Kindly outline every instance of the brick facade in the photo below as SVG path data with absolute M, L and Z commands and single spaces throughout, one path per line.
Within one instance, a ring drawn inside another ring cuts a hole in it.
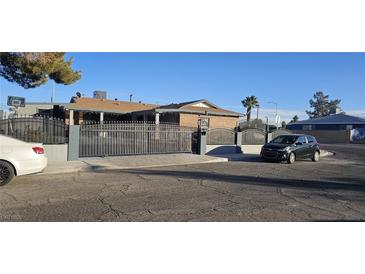
M 236 127 L 238 122 L 238 117 L 215 116 L 192 114 L 180 113 L 180 126 L 193 127 L 197 128 L 198 122 L 198 121 L 200 117 L 209 118 L 209 127 L 212 128 L 228 128 L 232 129 Z

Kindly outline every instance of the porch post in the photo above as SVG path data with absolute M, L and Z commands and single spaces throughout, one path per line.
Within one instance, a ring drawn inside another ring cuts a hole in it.
M 74 125 L 74 110 L 69 110 L 69 125 Z
M 156 112 L 155 115 L 155 124 L 160 124 L 160 118 L 159 120 L 160 116 L 160 113 Z
M 104 112 L 100 112 L 100 124 L 102 124 L 104 120 Z

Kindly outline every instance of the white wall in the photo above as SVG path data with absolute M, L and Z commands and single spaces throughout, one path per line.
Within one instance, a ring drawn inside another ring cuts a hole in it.
M 262 145 L 242 145 L 241 147 L 242 153 L 247 154 L 254 154 L 259 155 L 261 151 Z
M 67 161 L 68 151 L 68 144 L 59 144 L 55 145 L 44 145 L 46 155 L 47 155 L 49 163 L 56 162 L 62 162 Z

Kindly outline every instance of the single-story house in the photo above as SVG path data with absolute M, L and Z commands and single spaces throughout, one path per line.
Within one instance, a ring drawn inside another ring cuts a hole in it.
M 75 124 L 81 124 L 85 121 L 149 121 L 157 123 L 175 123 L 187 127 L 197 127 L 200 119 L 206 119 L 210 128 L 235 128 L 238 124 L 238 118 L 243 115 L 236 112 L 223 109 L 206 100 L 198 100 L 174 104 L 160 106 L 158 105 L 123 101 L 81 97 L 75 99 L 73 103 L 70 103 L 64 106 L 66 118 L 66 123 Z
M 146 110 L 133 113 L 134 116 L 137 116 L 137 120 L 141 120 L 145 117 L 153 117 L 160 122 L 166 122 L 179 124 L 181 126 L 194 128 L 198 126 L 199 120 L 204 119 L 207 121 L 209 128 L 230 128 L 232 129 L 238 126 L 238 120 L 242 115 L 242 114 L 221 108 L 205 99 L 199 100 L 186 102 L 169 104 L 157 107 L 151 110 Z
M 53 116 L 53 111 L 56 107 L 57 110 L 57 106 L 62 107 L 63 107 L 68 104 L 67 103 L 63 103 L 57 102 L 54 103 L 50 102 L 26 102 L 25 106 L 23 107 L 19 107 L 16 114 L 21 115 L 31 116 L 34 115 L 43 114 L 51 116 Z
M 348 115 L 344 113 L 340 113 L 336 114 L 332 114 L 328 116 L 316 118 L 309 119 L 292 123 L 290 123 L 285 127 L 290 130 L 350 130 L 356 128 L 365 128 L 365 119 L 358 117 Z
M 338 113 L 323 117 L 309 119 L 288 124 L 286 128 L 296 133 L 310 134 L 316 137 L 319 142 L 324 143 L 346 143 L 355 141 L 353 136 L 359 134 L 365 130 L 365 119 L 345 114 L 346 113 Z
M 140 111 L 144 111 L 151 110 L 158 107 L 158 105 L 141 103 L 122 101 L 114 100 L 110 100 L 102 98 L 94 98 L 83 97 L 73 100 L 75 101 L 64 106 L 65 112 L 66 117 L 65 118 L 67 124 L 81 124 L 85 121 L 128 121 L 133 120 L 132 113 Z

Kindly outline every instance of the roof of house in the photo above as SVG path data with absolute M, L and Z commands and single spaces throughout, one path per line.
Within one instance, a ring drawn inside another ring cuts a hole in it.
M 93 98 L 81 97 L 82 98 L 77 98 L 75 103 L 70 103 L 66 105 L 66 109 L 92 111 L 119 113 L 123 114 L 124 113 L 128 113 L 138 111 L 149 110 L 154 109 L 158 107 L 158 105 L 141 103 L 130 102 L 124 101 L 119 101 L 104 99 Z
M 289 124 L 291 125 L 310 124 L 314 125 L 315 124 L 365 124 L 365 119 L 358 117 L 347 115 L 344 113 L 341 113 L 337 114 L 333 114 L 328 116 L 316 118 L 309 119 L 292 123 Z
M 79 110 L 85 111 L 113 113 L 118 113 L 122 114 L 126 113 L 148 111 L 154 111 L 162 113 L 165 112 L 196 113 L 200 114 L 229 116 L 238 117 L 243 115 L 236 112 L 231 111 L 220 108 L 212 103 L 206 100 L 198 100 L 180 103 L 176 104 L 172 104 L 161 106 L 153 104 L 137 103 L 133 102 L 121 101 L 82 97 L 76 99 L 75 103 L 70 103 L 65 106 L 66 109 Z
M 184 102 L 176 104 L 172 104 L 161 106 L 160 107 L 156 109 L 156 111 L 161 112 L 183 112 L 192 113 L 220 115 L 229 116 L 233 116 L 237 117 L 242 116 L 242 114 L 221 108 L 212 103 L 207 100 L 204 99 L 200 99 L 202 100 L 199 100 Z
M 61 102 L 27 102 L 25 103 L 26 107 L 28 105 L 58 105 L 63 106 L 68 104 L 69 103 Z

